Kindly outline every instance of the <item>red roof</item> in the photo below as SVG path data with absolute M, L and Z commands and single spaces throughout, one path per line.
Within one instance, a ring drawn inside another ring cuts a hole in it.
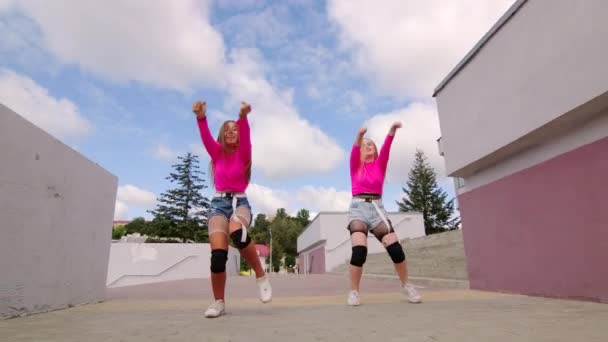
M 255 246 L 259 256 L 264 257 L 268 257 L 269 255 L 269 247 L 263 244 L 256 244 Z

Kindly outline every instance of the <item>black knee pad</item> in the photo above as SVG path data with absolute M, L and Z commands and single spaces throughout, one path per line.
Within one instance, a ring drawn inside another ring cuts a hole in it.
M 227 250 L 217 249 L 211 251 L 211 272 L 214 273 L 221 273 L 225 272 L 228 253 L 229 252 Z
M 367 247 L 365 246 L 355 246 L 353 247 L 352 248 L 352 254 L 350 264 L 354 266 L 361 267 L 362 267 L 366 260 L 367 252 Z
M 393 262 L 397 264 L 402 262 L 406 259 L 405 254 L 401 245 L 398 241 L 386 247 L 386 249 Z
M 235 231 L 230 235 L 230 236 L 236 248 L 240 250 L 245 248 L 250 244 L 251 240 L 249 234 L 247 234 L 246 241 L 244 242 L 241 241 L 242 236 L 243 232 L 243 229 L 239 229 Z

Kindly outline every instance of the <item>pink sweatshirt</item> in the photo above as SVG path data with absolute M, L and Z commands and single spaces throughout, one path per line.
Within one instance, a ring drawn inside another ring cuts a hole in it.
M 216 191 L 237 192 L 244 192 L 248 185 L 245 176 L 245 167 L 251 160 L 251 156 L 252 150 L 250 136 L 250 127 L 246 116 L 236 120 L 239 132 L 239 148 L 233 153 L 228 154 L 224 152 L 221 145 L 212 137 L 209 129 L 207 119 L 197 120 L 203 144 L 211 158 L 214 169 L 214 182 Z
M 387 136 L 381 148 L 377 159 L 372 162 L 366 163 L 361 163 L 361 157 L 360 146 L 353 145 L 350 160 L 350 168 L 352 187 L 352 194 L 353 196 L 364 193 L 370 193 L 382 195 L 384 179 L 388 162 L 390 149 L 394 136 L 388 135 Z

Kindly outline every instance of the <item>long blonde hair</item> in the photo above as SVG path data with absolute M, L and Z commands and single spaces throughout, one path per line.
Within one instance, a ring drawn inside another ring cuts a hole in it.
M 220 129 L 217 137 L 217 141 L 222 147 L 222 153 L 229 153 L 228 147 L 225 141 L 224 136 L 229 124 L 232 123 L 236 124 L 235 120 L 226 120 L 222 125 Z M 251 177 L 251 169 L 252 163 L 251 158 L 245 167 L 245 177 L 247 185 L 250 181 Z M 214 188 L 214 170 L 213 161 L 210 161 L 209 167 L 210 181 L 211 184 Z M 240 142 L 240 131 L 238 136 L 237 134 L 237 149 Z

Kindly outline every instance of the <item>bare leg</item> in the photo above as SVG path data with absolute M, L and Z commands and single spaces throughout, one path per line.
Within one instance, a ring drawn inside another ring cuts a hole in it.
M 408 280 L 407 260 L 405 260 L 400 263 L 394 263 L 395 269 L 400 279 L 402 285 L 406 284 Z M 390 245 L 396 242 L 398 242 L 398 238 L 395 233 L 391 233 L 384 236 L 382 242 L 385 247 Z
M 265 273 L 263 267 L 257 254 L 257 251 L 255 247 L 255 241 L 251 241 L 249 245 L 240 251 L 241 256 L 242 256 L 250 267 L 254 270 L 256 274 L 256 278 L 261 278 L 265 276 Z M 242 222 L 248 223 L 249 212 L 246 208 L 239 207 L 237 210 L 237 214 Z M 229 228 L 229 232 L 232 233 L 237 230 L 242 228 L 241 223 L 234 220 L 230 220 Z
M 224 217 L 218 216 L 213 216 L 209 222 L 209 226 L 213 228 L 210 237 L 210 242 L 211 250 L 219 249 L 228 250 L 228 237 L 226 233 L 228 230 L 228 222 Z M 211 272 L 211 282 L 215 301 L 216 300 L 224 300 L 226 280 L 226 272 L 218 273 Z
M 379 226 L 372 230 L 372 232 L 381 242 L 385 248 L 399 241 L 397 236 L 394 232 L 388 233 L 388 229 L 384 223 L 381 223 Z M 402 285 L 406 284 L 408 280 L 408 276 L 407 261 L 405 260 L 399 263 L 394 263 L 395 269 L 400 279 Z
M 367 246 L 367 226 L 364 222 L 358 221 L 354 221 L 350 223 L 351 237 L 351 242 L 353 247 L 358 246 Z M 355 266 L 351 264 L 350 267 L 350 284 L 351 290 L 359 291 L 361 278 L 362 279 L 363 267 Z

